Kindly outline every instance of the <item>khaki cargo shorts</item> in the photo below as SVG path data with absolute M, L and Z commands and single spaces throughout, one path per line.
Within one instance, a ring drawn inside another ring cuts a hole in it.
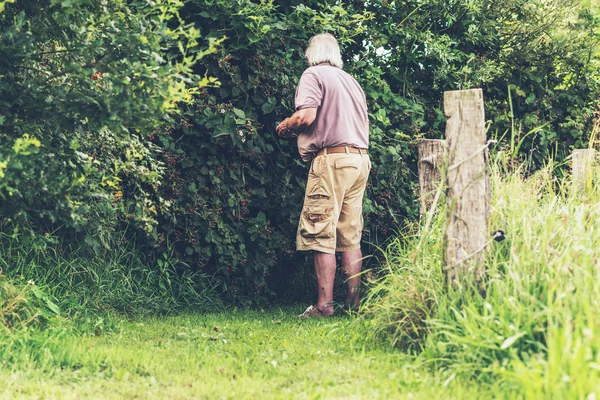
M 370 158 L 367 154 L 341 153 L 319 155 L 313 159 L 310 169 L 303 206 L 297 233 L 297 250 L 301 251 L 312 250 L 333 254 L 337 251 L 341 252 L 359 249 L 364 223 L 362 213 L 363 198 L 371 166 Z

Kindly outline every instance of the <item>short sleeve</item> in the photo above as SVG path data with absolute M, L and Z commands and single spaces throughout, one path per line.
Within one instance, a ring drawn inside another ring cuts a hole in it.
M 323 96 L 322 87 L 318 76 L 311 72 L 305 72 L 302 76 L 296 90 L 295 103 L 295 109 L 298 110 L 309 108 L 317 108 L 321 106 Z

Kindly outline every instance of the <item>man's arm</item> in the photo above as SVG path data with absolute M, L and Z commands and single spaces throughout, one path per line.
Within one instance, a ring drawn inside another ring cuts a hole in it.
M 294 137 L 306 130 L 313 123 L 316 118 L 317 112 L 317 108 L 305 108 L 297 111 L 290 117 L 286 119 L 277 126 L 276 131 L 280 137 Z

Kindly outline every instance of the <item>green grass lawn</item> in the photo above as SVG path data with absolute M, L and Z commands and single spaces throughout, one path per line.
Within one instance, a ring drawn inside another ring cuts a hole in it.
M 4 363 L 0 373 L 0 396 L 9 398 L 113 398 L 286 399 L 290 398 L 311 399 L 478 398 L 483 387 L 462 384 L 439 374 L 436 378 L 411 357 L 380 344 L 369 343 L 367 329 L 351 317 L 313 320 L 298 320 L 294 314 L 301 309 L 277 309 L 263 312 L 235 310 L 211 315 L 196 314 L 117 321 L 118 328 L 95 336 L 52 335 L 38 346 L 31 347 L 18 356 L 19 362 Z

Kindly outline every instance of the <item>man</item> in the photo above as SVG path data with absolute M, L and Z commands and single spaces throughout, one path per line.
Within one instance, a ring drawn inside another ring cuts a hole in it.
M 329 34 L 322 34 L 312 37 L 305 54 L 310 67 L 303 73 L 297 88 L 295 99 L 295 113 L 277 126 L 277 134 L 282 137 L 298 137 L 298 149 L 303 160 L 311 163 L 303 206 L 297 233 L 297 251 L 314 251 L 314 265 L 318 283 L 318 303 L 310 307 L 298 317 L 329 316 L 334 314 L 333 291 L 336 266 L 336 251 L 341 252 L 342 269 L 346 279 L 348 291 L 345 305 L 351 309 L 357 309 L 359 302 L 360 276 L 362 265 L 362 256 L 360 245 L 363 226 L 362 207 L 363 197 L 371 165 L 367 150 L 369 142 L 369 126 L 365 94 L 355 79 L 342 70 L 343 66 L 339 46 L 335 38 Z

